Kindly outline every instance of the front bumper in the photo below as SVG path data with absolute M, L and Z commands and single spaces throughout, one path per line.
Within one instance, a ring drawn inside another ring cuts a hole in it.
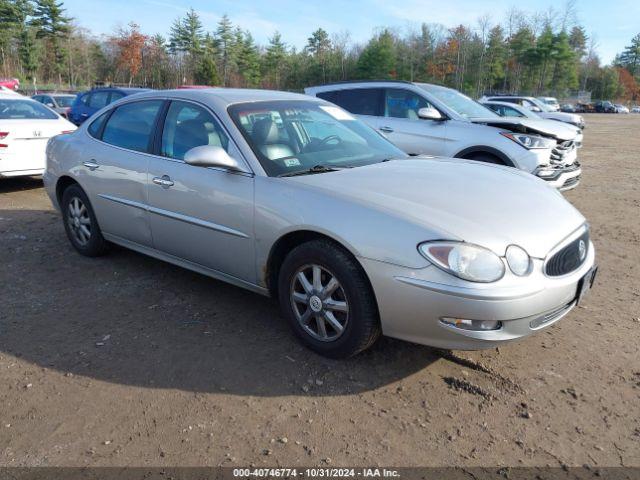
M 578 269 L 563 277 L 549 278 L 542 273 L 543 260 L 534 259 L 534 271 L 528 277 L 517 277 L 509 273 L 501 280 L 492 284 L 475 284 L 458 279 L 433 266 L 420 269 L 411 269 L 373 260 L 359 258 L 371 281 L 378 303 L 383 333 L 388 336 L 440 348 L 471 350 L 491 348 L 502 343 L 521 339 L 553 324 L 567 314 L 576 304 L 579 282 L 593 267 L 595 260 L 595 250 L 590 242 L 587 258 Z M 442 317 L 476 320 L 497 320 L 503 322 L 499 330 L 483 331 L 463 330 L 441 322 Z
M 579 162 L 575 161 L 573 164 L 566 166 L 559 165 L 555 166 L 547 166 L 538 168 L 533 174 L 546 181 L 548 185 L 558 189 L 560 191 L 566 191 L 577 187 L 580 182 L 582 172 L 581 167 Z

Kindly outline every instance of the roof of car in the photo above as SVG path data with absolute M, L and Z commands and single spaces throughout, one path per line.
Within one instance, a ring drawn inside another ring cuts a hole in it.
M 16 92 L 17 93 L 9 93 L 0 91 L 0 99 L 4 99 L 25 100 L 31 100 L 30 98 L 22 95 Z
M 98 87 L 82 92 L 84 94 L 103 91 L 117 91 L 129 94 L 151 91 L 152 90 L 148 88 L 128 87 L 117 87 Z
M 146 92 L 136 96 L 137 98 L 146 97 L 168 97 L 189 99 L 208 102 L 213 102 L 219 106 L 223 107 L 229 105 L 238 103 L 264 101 L 291 100 L 318 101 L 318 99 L 301 94 L 272 90 L 227 88 L 208 88 L 206 89 L 185 89 L 163 90 L 154 90 Z

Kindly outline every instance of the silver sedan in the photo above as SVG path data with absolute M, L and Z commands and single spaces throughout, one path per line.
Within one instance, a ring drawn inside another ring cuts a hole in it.
M 595 254 L 585 218 L 556 191 L 534 176 L 510 168 L 462 160 L 406 156 L 388 141 L 343 110 L 322 100 L 295 94 L 254 90 L 211 89 L 150 92 L 129 97 L 106 107 L 74 133 L 50 140 L 44 181 L 52 202 L 60 209 L 68 238 L 77 251 L 90 257 L 105 254 L 111 242 L 277 299 L 292 329 L 307 346 L 324 355 L 341 358 L 353 355 L 372 345 L 381 334 L 443 348 L 478 349 L 525 337 L 556 322 L 578 303 L 593 283 Z

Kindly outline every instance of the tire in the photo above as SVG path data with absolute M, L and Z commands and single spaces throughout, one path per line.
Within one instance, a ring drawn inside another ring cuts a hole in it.
M 80 254 L 90 257 L 95 257 L 100 256 L 106 253 L 108 249 L 108 244 L 102 234 L 94 212 L 87 196 L 81 187 L 76 184 L 72 184 L 65 189 L 62 196 L 61 208 L 65 230 L 69 240 L 72 245 Z
M 485 163 L 501 165 L 505 165 L 504 161 L 497 157 L 491 154 L 485 153 L 476 153 L 464 158 L 471 160 L 477 161 Z
M 362 268 L 345 250 L 329 240 L 320 239 L 310 241 L 295 248 L 287 255 L 280 269 L 278 280 L 278 294 L 281 310 L 294 332 L 307 347 L 324 356 L 337 359 L 351 357 L 373 345 L 380 335 L 381 330 L 376 300 L 370 284 Z M 320 290 L 314 281 L 316 266 L 320 269 Z M 299 274 L 304 275 L 308 282 L 306 289 Z M 342 327 L 342 331 L 335 327 L 336 322 Z M 320 325 L 324 324 L 324 333 Z M 337 285 L 330 278 L 337 280 Z M 327 319 L 330 313 L 332 320 Z

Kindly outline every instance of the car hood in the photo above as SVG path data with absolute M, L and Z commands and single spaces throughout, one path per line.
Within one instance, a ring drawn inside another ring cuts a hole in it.
M 558 139 L 562 141 L 573 140 L 577 133 L 574 129 L 565 129 L 562 125 L 558 126 L 544 119 L 536 119 L 515 117 L 511 118 L 502 117 L 496 118 L 479 118 L 471 119 L 472 123 L 482 124 L 505 129 L 516 132 L 527 133 L 535 133 Z
M 551 249 L 585 222 L 584 217 L 554 189 L 532 175 L 510 168 L 465 160 L 428 157 L 402 159 L 328 173 L 291 177 L 287 179 L 306 186 L 324 190 L 325 194 L 346 199 L 425 228 L 432 234 L 423 240 L 444 239 L 459 240 L 481 245 L 502 256 L 507 246 L 513 244 L 521 246 L 533 257 L 544 258 Z
M 578 114 L 562 112 L 540 112 L 539 115 L 544 118 L 549 119 L 557 120 L 562 122 L 579 123 L 580 121 L 580 115 Z

